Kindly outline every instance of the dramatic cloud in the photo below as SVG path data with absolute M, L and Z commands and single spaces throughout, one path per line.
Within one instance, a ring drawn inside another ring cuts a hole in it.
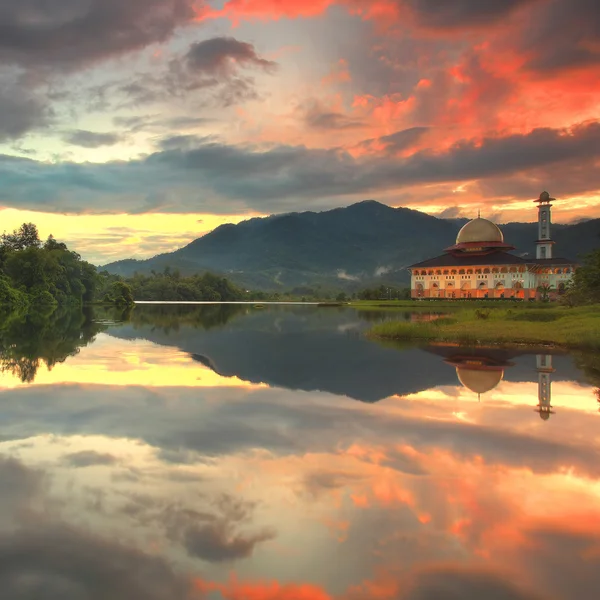
M 365 127 L 366 123 L 358 119 L 354 119 L 340 112 L 333 110 L 329 110 L 324 106 L 318 102 L 309 102 L 305 108 L 303 117 L 306 124 L 312 128 L 326 130 L 335 130 L 352 129 Z
M 204 511 L 182 507 L 175 503 L 167 504 L 144 497 L 133 496 L 123 510 L 130 517 L 142 524 L 154 523 L 163 528 L 169 538 L 181 544 L 190 556 L 212 563 L 228 562 L 250 557 L 259 544 L 276 538 L 275 530 L 265 528 L 252 532 L 242 532 L 238 528 L 250 526 L 255 505 L 251 503 L 223 494 Z
M 72 467 L 79 468 L 83 468 L 93 466 L 101 466 L 112 465 L 117 462 L 117 458 L 110 454 L 104 454 L 93 451 L 80 451 L 82 452 L 73 453 L 63 456 L 63 462 Z
M 547 73 L 567 69 L 595 66 L 600 67 L 600 4 L 594 0 L 551 0 L 539 4 L 530 14 L 520 33 L 521 38 L 520 49 L 527 58 L 526 67 L 533 70 Z
M 8 77 L 2 77 L 0 72 L 0 142 L 10 139 L 18 139 L 29 131 L 46 125 L 49 117 L 49 110 L 46 102 L 25 87 Z
M 218 37 L 193 44 L 184 57 L 188 67 L 192 70 L 208 74 L 224 77 L 229 76 L 236 71 L 238 65 L 247 67 L 252 66 L 267 70 L 275 69 L 275 63 L 259 57 L 253 45 L 228 37 Z
M 68 163 L 52 165 L 0 156 L 0 173 L 3 183 L 0 200 L 7 205 L 58 211 L 114 212 L 122 209 L 124 198 L 131 212 L 149 212 L 154 211 L 185 212 L 191 209 L 224 212 L 247 207 L 266 212 L 303 199 L 317 204 L 325 195 L 342 197 L 375 192 L 383 193 L 412 185 L 506 177 L 534 169 L 559 167 L 577 162 L 580 174 L 578 185 L 588 177 L 590 181 L 587 191 L 594 191 L 596 183 L 594 161 L 600 158 L 600 123 L 587 123 L 568 130 L 538 129 L 530 133 L 463 141 L 442 152 L 423 150 L 402 158 L 371 155 L 356 159 L 342 149 L 323 150 L 284 146 L 267 149 L 227 145 L 207 140 L 187 138 L 166 140 L 166 149 L 137 162 L 77 165 Z M 421 129 L 383 137 L 379 142 L 385 153 L 398 149 L 421 134 Z M 198 205 L 196 189 L 203 188 L 203 205 Z M 174 147 L 178 141 L 186 143 L 180 148 Z M 224 210 L 222 199 L 229 201 Z
M 425 570 L 415 574 L 408 590 L 400 594 L 398 600 L 478 600 L 482 598 L 489 600 L 541 600 L 542 596 L 529 592 L 523 591 L 500 574 L 495 572 L 456 567 L 439 567 Z
M 0 58 L 5 62 L 15 62 L 26 66 L 39 65 L 55 68 L 70 69 L 91 62 L 145 47 L 150 44 L 164 41 L 171 36 L 176 28 L 193 20 L 196 15 L 195 7 L 198 3 L 193 0 L 109 0 L 56 0 L 52 2 L 0 0 Z
M 404 0 L 416 15 L 418 22 L 424 26 L 443 29 L 452 28 L 464 29 L 475 26 L 493 25 L 510 14 L 514 10 L 538 0 L 505 0 L 501 2 L 488 2 L 477 0 L 455 0 L 448 2 L 441 0 Z M 402 4 L 402 0 L 397 0 L 398 4 Z
M 95 148 L 114 145 L 121 140 L 120 134 L 114 133 L 102 133 L 83 130 L 77 130 L 66 133 L 64 137 L 65 142 L 70 144 L 87 148 Z
M 0 479 L 3 483 L 0 494 L 0 587 L 4 600 L 25 600 L 42 597 L 54 600 L 67 598 L 71 600 L 101 600 L 109 597 L 118 600 L 129 600 L 133 598 L 146 598 L 150 600 L 188 600 L 193 597 L 190 582 L 176 574 L 168 563 L 160 558 L 74 528 L 62 521 L 55 513 L 55 499 L 49 497 L 43 483 L 45 475 L 13 459 L 0 457 Z

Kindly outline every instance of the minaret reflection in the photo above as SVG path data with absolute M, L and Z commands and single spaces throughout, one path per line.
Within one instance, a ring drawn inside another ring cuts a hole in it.
M 484 395 L 495 389 L 503 381 L 505 369 L 517 364 L 509 360 L 525 354 L 514 350 L 493 349 L 463 348 L 439 345 L 428 348 L 429 351 L 440 355 L 444 357 L 444 362 L 455 368 L 457 377 L 462 386 L 476 394 L 481 402 Z M 538 374 L 538 403 L 535 410 L 543 421 L 547 421 L 554 412 L 551 403 L 551 374 L 555 372 L 552 362 L 552 354 L 536 354 L 536 370 Z
M 551 405 L 551 375 L 555 370 L 552 365 L 552 355 L 537 354 L 536 359 L 536 363 L 538 374 L 538 398 L 539 402 L 535 410 L 539 413 L 540 418 L 547 421 L 554 412 Z

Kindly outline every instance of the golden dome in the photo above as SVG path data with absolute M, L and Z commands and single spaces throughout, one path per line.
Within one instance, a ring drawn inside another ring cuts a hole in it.
M 483 242 L 504 243 L 504 238 L 502 233 L 498 226 L 488 220 L 479 217 L 471 221 L 464 225 L 458 234 L 456 244 L 466 243 Z
M 503 377 L 503 370 L 482 370 L 470 369 L 458 367 L 456 370 L 457 376 L 461 384 L 468 389 L 477 394 L 483 394 L 495 388 L 501 381 Z

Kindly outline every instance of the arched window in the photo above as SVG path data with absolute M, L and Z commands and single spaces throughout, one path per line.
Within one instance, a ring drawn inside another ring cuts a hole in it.
M 485 289 L 487 286 L 486 282 L 480 282 L 478 286 L 481 289 Z
M 432 289 L 438 290 L 437 289 L 439 288 L 439 284 L 437 282 L 433 282 L 432 285 Z
M 519 281 L 515 281 L 513 285 L 513 288 L 517 290 L 519 290 L 523 289 L 523 284 Z
M 562 295 L 563 294 L 564 294 L 566 290 L 566 286 L 564 282 L 560 282 L 558 285 L 558 293 Z
M 465 274 L 465 269 L 459 269 L 458 273 L 462 275 L 463 274 Z
M 500 272 L 504 274 L 508 273 L 508 271 L 507 267 L 502 267 L 500 271 Z
M 517 272 L 517 268 L 515 267 L 510 267 L 510 273 L 515 273 Z
M 497 274 L 499 273 L 499 269 L 497 267 L 493 267 L 495 268 L 492 268 L 492 272 L 493 274 Z
M 485 268 L 483 272 L 485 273 L 483 274 L 488 274 L 490 273 L 490 269 L 489 268 Z
M 467 272 L 467 274 L 472 275 L 473 273 L 473 269 L 468 269 Z
M 445 269 L 443 272 L 444 275 L 448 275 L 449 273 L 448 269 Z
M 457 272 L 454 268 L 451 272 L 452 275 L 456 275 L 457 273 Z
M 436 275 L 440 275 L 442 274 L 441 270 L 437 270 L 436 273 Z
M 475 273 L 477 274 L 481 274 L 482 272 L 482 270 L 480 269 L 475 269 Z

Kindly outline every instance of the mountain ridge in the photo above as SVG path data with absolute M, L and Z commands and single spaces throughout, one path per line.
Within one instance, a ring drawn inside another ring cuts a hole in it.
M 99 268 L 124 276 L 162 270 L 166 267 L 179 270 L 185 275 L 206 271 L 218 273 L 243 286 L 268 290 L 317 285 L 347 289 L 376 284 L 406 284 L 410 280 L 406 267 L 427 258 L 441 254 L 446 247 L 454 243 L 457 233 L 468 219 L 443 219 L 403 207 L 394 208 L 373 200 L 366 200 L 352 205 L 321 212 L 306 211 L 252 218 L 237 224 L 224 224 L 177 250 L 141 260 L 127 259 L 110 263 Z M 575 259 L 599 246 L 600 238 L 600 218 L 572 224 L 553 224 L 553 236 L 556 242 L 557 255 Z M 501 225 L 506 240 L 517 248 L 516 254 L 534 256 L 538 222 L 523 223 L 513 222 Z

